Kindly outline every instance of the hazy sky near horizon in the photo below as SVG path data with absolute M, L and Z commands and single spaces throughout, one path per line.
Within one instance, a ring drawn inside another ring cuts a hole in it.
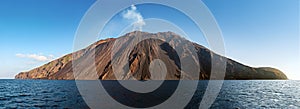
M 299 9 L 300 5 L 299 0 L 202 0 L 212 12 L 222 31 L 226 50 L 226 56 L 244 64 L 255 67 L 265 66 L 266 67 L 274 67 L 282 70 L 291 79 L 300 79 L 300 71 L 299 24 Z M 22 71 L 27 71 L 31 69 L 42 65 L 52 60 L 60 57 L 73 51 L 73 42 L 75 33 L 81 19 L 89 8 L 96 0 L 4 0 L 0 0 L 0 49 L 2 50 L 0 58 L 0 78 L 12 78 L 18 73 Z M 150 24 L 145 19 L 153 17 L 164 19 L 175 24 L 187 33 L 190 39 L 208 47 L 207 43 L 204 38 L 197 39 L 198 36 L 201 36 L 201 32 L 193 31 L 193 23 L 190 22 L 187 17 L 178 12 L 166 7 L 157 5 L 136 5 L 133 7 L 129 7 L 120 13 L 113 18 L 115 22 L 111 22 L 112 26 L 116 21 L 119 27 L 107 28 L 107 30 L 111 30 L 109 35 L 105 33 L 103 38 L 110 37 L 116 37 L 119 33 L 114 31 L 127 26 L 134 21 L 139 21 L 135 25 L 138 30 L 140 26 L 147 26 Z M 161 10 L 174 13 L 168 15 Z

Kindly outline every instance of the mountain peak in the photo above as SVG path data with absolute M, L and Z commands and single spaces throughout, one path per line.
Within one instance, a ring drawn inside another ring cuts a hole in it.
M 98 41 L 86 48 L 65 56 L 56 60 L 27 72 L 20 73 L 14 78 L 21 79 L 74 79 L 93 80 L 97 79 L 106 80 L 114 80 L 118 79 L 127 80 L 159 80 L 163 79 L 170 80 L 178 80 L 182 78 L 192 80 L 205 80 L 211 78 L 212 59 L 217 60 L 222 60 L 226 62 L 226 73 L 224 79 L 288 79 L 283 72 L 273 68 L 254 68 L 246 66 L 235 61 L 219 55 L 202 46 L 187 40 L 172 32 L 163 32 L 153 33 L 138 31 L 134 31 L 117 38 L 111 38 Z M 157 74 L 153 74 L 150 65 L 153 61 L 159 59 L 166 66 L 155 66 L 158 68 L 165 68 L 167 72 L 164 78 L 160 72 L 158 72 L 163 70 L 155 70 Z M 92 64 L 89 59 L 93 58 L 95 63 L 97 74 L 90 74 L 92 71 Z M 77 68 L 80 74 L 74 74 L 73 70 L 73 66 L 84 66 Z M 186 63 L 181 62 L 181 59 L 186 60 L 190 54 L 193 58 Z M 114 56 L 112 50 L 115 50 L 116 56 L 120 56 L 115 62 L 111 56 Z M 181 64 L 189 66 L 189 70 L 185 71 L 182 67 Z M 135 38 L 145 38 L 144 40 L 140 40 L 138 43 L 133 40 Z M 137 43 L 131 50 L 129 48 L 130 44 Z M 113 65 L 118 65 L 118 70 L 114 69 Z M 127 62 L 129 64 L 124 64 L 123 62 Z M 73 61 L 77 62 L 74 65 Z M 194 65 L 199 65 L 198 68 Z M 192 52 L 194 49 L 195 53 Z

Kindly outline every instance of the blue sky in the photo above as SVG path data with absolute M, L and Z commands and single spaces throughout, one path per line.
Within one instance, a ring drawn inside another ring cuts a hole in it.
M 222 31 L 224 39 L 226 52 L 226 56 L 243 63 L 254 67 L 265 66 L 275 67 L 285 72 L 290 79 L 300 79 L 299 64 L 300 66 L 299 31 L 299 0 L 207 0 L 203 0 L 212 13 L 215 17 Z M 2 50 L 0 58 L 0 78 L 12 78 L 19 72 L 28 70 L 46 63 L 65 54 L 72 52 L 74 36 L 81 19 L 89 8 L 95 1 L 93 0 L 0 0 L 0 49 Z M 141 16 L 143 21 L 148 18 L 158 18 L 166 20 L 175 24 L 187 33 L 190 39 L 202 45 L 209 47 L 201 33 L 194 28 L 195 26 L 191 20 L 180 12 L 171 8 L 159 5 L 143 4 L 145 5 L 136 5 L 135 16 Z M 125 11 L 132 10 L 131 7 L 121 12 L 114 17 L 105 30 L 111 32 L 100 35 L 100 38 L 114 37 L 118 36 L 118 33 L 139 17 L 132 18 L 124 17 Z M 145 20 L 145 27 L 152 23 Z

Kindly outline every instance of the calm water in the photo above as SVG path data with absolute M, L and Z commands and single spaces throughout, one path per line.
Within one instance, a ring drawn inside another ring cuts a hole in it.
M 0 108 L 26 108 L 30 107 L 43 108 L 88 108 L 78 91 L 76 85 L 74 81 L 62 81 L 36 80 L 0 80 Z M 300 108 L 300 81 L 225 81 L 222 88 L 220 93 L 211 108 Z M 190 102 L 187 108 L 197 108 L 204 92 L 203 89 L 207 83 L 207 81 L 199 81 L 198 90 L 193 98 Z M 124 101 L 132 102 L 136 102 L 135 99 L 127 98 L 124 96 L 116 94 L 117 97 L 124 99 Z M 117 82 L 113 81 L 101 83 L 111 87 Z

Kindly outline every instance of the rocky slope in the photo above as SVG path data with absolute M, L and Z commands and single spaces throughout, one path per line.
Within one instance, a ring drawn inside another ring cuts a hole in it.
M 93 80 L 97 79 L 106 80 L 114 80 L 118 79 L 125 80 L 159 80 L 163 79 L 172 80 L 177 80 L 181 78 L 192 80 L 219 79 L 218 77 L 215 78 L 211 76 L 212 68 L 213 64 L 218 69 L 219 64 L 223 62 L 226 63 L 225 74 L 221 79 L 242 80 L 249 79 L 287 79 L 286 75 L 282 72 L 273 68 L 255 68 L 247 66 L 230 59 L 221 56 L 214 53 L 208 49 L 202 46 L 184 39 L 172 32 L 151 33 L 135 31 L 118 38 L 112 38 L 104 40 L 101 40 L 91 45 L 86 48 L 70 54 L 27 72 L 22 72 L 15 76 L 16 79 L 65 79 L 70 80 L 74 79 Z M 153 61 L 159 59 L 160 63 L 154 64 L 154 68 L 149 67 Z M 156 72 L 165 71 L 165 75 Z M 215 64 L 212 60 L 217 60 Z M 215 75 L 218 75 L 218 70 Z

